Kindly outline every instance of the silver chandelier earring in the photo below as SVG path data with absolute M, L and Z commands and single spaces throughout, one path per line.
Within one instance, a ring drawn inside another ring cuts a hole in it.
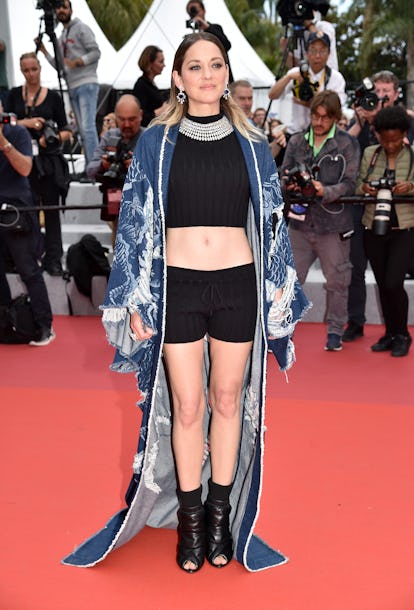
M 180 86 L 178 94 L 176 96 L 177 99 L 179 104 L 184 104 L 184 103 L 187 98 L 187 97 L 183 89 Z
M 223 95 L 222 97 L 226 100 L 228 100 L 230 96 L 230 89 L 229 91 L 228 85 L 227 85 L 224 90 Z

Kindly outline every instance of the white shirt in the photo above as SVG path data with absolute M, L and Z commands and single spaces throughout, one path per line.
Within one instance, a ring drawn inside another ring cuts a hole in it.
M 294 81 L 290 80 L 280 98 L 282 104 L 289 100 L 292 107 L 291 116 L 289 121 L 287 121 L 287 132 L 290 134 L 305 130 L 308 126 L 310 122 L 310 111 L 309 107 L 296 103 L 293 93 Z M 310 78 L 311 82 L 320 82 L 318 92 L 328 89 L 337 92 L 343 107 L 347 100 L 347 96 L 345 92 L 345 80 L 342 74 L 336 70 L 332 69 L 331 74 L 327 82 L 325 84 L 325 69 L 316 74 L 309 68 Z M 297 66 L 288 71 L 288 74 L 297 71 Z

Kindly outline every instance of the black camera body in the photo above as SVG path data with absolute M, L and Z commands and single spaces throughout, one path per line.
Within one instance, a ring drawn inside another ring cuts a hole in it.
M 368 111 L 373 110 L 377 107 L 380 100 L 375 91 L 375 87 L 371 80 L 367 77 L 363 79 L 363 80 L 361 85 L 355 90 L 354 95 L 354 102 L 355 108 L 359 106 Z
M 56 122 L 51 119 L 47 119 L 44 123 L 42 132 L 45 138 L 46 142 L 48 146 L 60 146 L 59 130 Z
M 309 102 L 317 91 L 320 84 L 315 83 L 310 80 L 309 68 L 309 64 L 306 60 L 302 60 L 299 65 L 299 69 L 303 80 L 295 89 L 295 94 L 301 101 L 305 102 Z
M 390 222 L 392 207 L 392 198 L 393 200 L 392 190 L 395 185 L 395 181 L 393 178 L 383 177 L 377 180 L 373 180 L 369 182 L 370 186 L 378 189 L 376 199 L 373 224 L 372 229 L 375 235 L 381 236 L 386 235 L 390 227 Z
M 106 148 L 105 154 L 107 159 L 110 163 L 108 170 L 101 174 L 98 174 L 96 180 L 109 187 L 122 186 L 126 176 L 127 170 L 125 166 L 125 161 L 131 159 L 133 155 L 128 144 L 122 141 L 122 137 L 118 136 L 109 138 Z
M 133 157 L 133 154 L 130 149 L 130 145 L 122 141 L 122 137 L 118 136 L 109 137 L 105 153 L 107 159 L 110 163 L 108 170 L 102 173 L 96 174 L 96 181 L 100 183 L 100 190 L 103 194 L 103 207 L 101 211 L 101 219 L 107 221 L 112 221 L 117 219 L 119 214 L 122 191 L 126 177 L 127 169 L 124 162 Z
M 17 118 L 16 114 L 12 113 L 0 113 L 0 124 L 10 125 L 11 126 L 15 126 L 17 123 Z
M 197 7 L 193 5 L 194 6 L 190 6 L 189 13 L 190 18 L 186 21 L 186 27 L 194 30 L 198 27 L 198 23 L 195 20 L 196 15 L 197 17 L 198 11 Z
M 319 11 L 324 17 L 331 5 L 325 0 L 315 0 L 311 1 L 301 0 L 279 0 L 276 8 L 282 20 L 283 25 L 291 24 L 294 25 L 303 25 L 305 21 L 313 20 L 314 16 L 313 11 Z
M 288 191 L 291 201 L 290 210 L 295 214 L 304 215 L 307 213 L 309 205 L 313 202 L 316 197 L 316 190 L 312 180 L 315 179 L 315 173 L 319 168 L 316 166 L 311 169 L 305 164 L 299 163 L 298 165 L 289 170 L 289 171 L 284 178 L 286 181 L 286 186 L 293 185 L 299 187 L 299 193 L 297 191 L 292 194 Z M 295 199 L 300 199 L 300 202 L 295 203 Z
M 126 149 L 121 146 L 119 150 L 113 151 L 108 152 L 108 159 L 111 163 L 111 164 L 107 171 L 102 175 L 106 178 L 125 180 L 126 174 L 125 161 L 126 161 L 132 158 L 133 154 L 129 149 Z

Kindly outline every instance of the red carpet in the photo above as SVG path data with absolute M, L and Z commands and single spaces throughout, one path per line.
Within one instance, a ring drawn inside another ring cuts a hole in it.
M 269 361 L 265 479 L 258 533 L 290 558 L 286 565 L 256 574 L 249 574 L 235 561 L 222 572 L 207 565 L 196 575 L 186 575 L 174 565 L 176 533 L 168 530 L 147 530 L 94 569 L 82 569 L 62 566 L 59 559 L 98 528 L 123 504 L 123 493 L 129 481 L 139 422 L 134 376 L 109 372 L 112 350 L 107 346 L 99 318 L 58 317 L 55 322 L 57 340 L 48 347 L 0 346 L 2 427 L 1 455 L 2 465 L 1 489 L 0 610 L 241 610 L 245 609 L 304 610 L 414 610 L 414 475 L 414 350 L 407 358 L 395 359 L 388 354 L 372 354 L 368 347 L 381 335 L 381 327 L 367 327 L 366 337 L 336 353 L 324 353 L 325 328 L 318 324 L 301 324 L 296 334 L 297 365 L 289 372 L 289 384 Z

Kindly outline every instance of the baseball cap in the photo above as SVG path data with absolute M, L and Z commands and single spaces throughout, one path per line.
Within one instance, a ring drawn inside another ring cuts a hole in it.
M 316 31 L 318 32 L 311 32 L 307 40 L 307 48 L 314 42 L 319 40 L 319 41 L 323 43 L 330 49 L 330 40 L 329 36 L 325 33 L 321 31 Z

